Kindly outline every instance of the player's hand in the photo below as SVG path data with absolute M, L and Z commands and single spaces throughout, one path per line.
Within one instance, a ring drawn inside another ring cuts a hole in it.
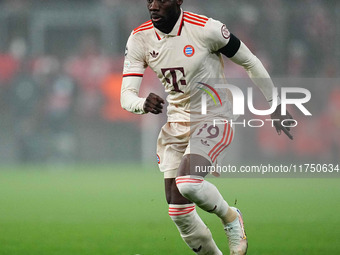
M 285 120 L 291 120 L 292 118 L 291 114 L 290 114 L 287 110 L 286 115 L 281 115 L 281 105 L 278 105 L 275 111 L 271 115 L 272 120 L 274 120 L 273 123 L 274 127 L 275 127 L 278 134 L 281 135 L 281 131 L 282 131 L 292 140 L 293 140 L 293 136 L 290 133 L 290 127 L 286 127 L 282 126 L 282 121 Z M 292 121 L 287 121 L 285 122 L 286 126 L 291 126 L 295 123 Z
M 150 93 L 146 99 L 143 108 L 146 114 L 147 113 L 151 112 L 149 113 L 157 114 L 162 113 L 163 105 L 165 102 L 162 98 L 157 95 L 153 93 Z

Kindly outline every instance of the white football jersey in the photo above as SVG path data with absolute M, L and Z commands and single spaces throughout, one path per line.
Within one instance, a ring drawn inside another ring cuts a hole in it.
M 222 57 L 218 50 L 224 47 L 228 44 L 230 38 L 230 34 L 226 26 L 219 21 L 189 12 L 182 11 L 180 16 L 172 31 L 168 34 L 163 33 L 153 26 L 151 20 L 145 23 L 133 30 L 128 40 L 126 49 L 124 66 L 123 77 L 135 76 L 142 77 L 145 70 L 148 66 L 155 72 L 168 93 L 167 100 L 169 104 L 168 109 L 168 122 L 188 122 L 193 120 L 193 114 L 195 114 L 195 118 L 206 117 L 201 114 L 202 105 L 201 100 L 201 96 L 194 97 L 203 93 L 208 93 L 207 99 L 208 113 L 225 118 L 232 118 L 232 98 L 227 90 L 214 90 L 212 81 L 225 81 L 224 69 Z

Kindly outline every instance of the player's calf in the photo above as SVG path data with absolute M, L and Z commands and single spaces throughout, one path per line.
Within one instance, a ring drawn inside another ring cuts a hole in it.
M 215 243 L 213 239 L 210 231 L 200 218 L 195 209 L 195 204 L 177 205 L 169 204 L 169 215 L 176 225 L 183 239 L 186 243 L 196 254 L 203 255 L 222 255 L 222 252 L 218 248 Z

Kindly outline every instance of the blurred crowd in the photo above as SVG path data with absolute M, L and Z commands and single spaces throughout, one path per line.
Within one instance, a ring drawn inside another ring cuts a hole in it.
M 63 59 L 57 56 L 47 55 L 32 57 L 25 54 L 25 42 L 19 39 L 14 40 L 10 51 L 0 54 L 0 84 L 1 112 L 4 120 L 10 121 L 20 161 L 27 161 L 60 158 L 64 161 L 75 157 L 77 140 L 76 135 L 82 125 L 90 126 L 95 123 L 128 122 L 136 122 L 136 118 L 131 114 L 123 110 L 120 106 L 120 86 L 122 78 L 121 71 L 121 58 L 117 59 L 101 54 L 95 39 L 91 36 L 83 38 L 77 54 Z
M 0 54 L 0 113 L 5 124 L 1 124 L 1 136 L 9 135 L 14 138 L 6 140 L 14 149 L 15 159 L 21 162 L 55 160 L 64 162 L 76 159 L 89 158 L 98 151 L 92 143 L 100 138 L 102 142 L 114 143 L 116 147 L 115 156 L 106 151 L 114 150 L 111 144 L 104 146 L 105 152 L 98 150 L 109 159 L 121 159 L 119 138 L 132 132 L 134 139 L 127 141 L 124 146 L 131 147 L 126 154 L 136 158 L 140 156 L 136 150 L 140 130 L 137 125 L 141 119 L 122 110 L 119 103 L 124 44 L 131 30 L 145 17 L 146 9 L 139 16 L 126 24 L 120 37 L 122 42 L 119 48 L 122 52 L 108 52 L 95 35 L 85 31 L 81 36 L 77 47 L 71 54 L 48 52 L 32 54 L 30 42 L 26 32 L 6 33 L 12 37 L 5 39 Z M 339 57 L 340 25 L 335 21 L 340 19 L 339 6 L 333 1 L 304 0 L 300 1 L 266 0 L 256 1 L 243 1 L 229 0 L 228 4 L 233 13 L 225 17 L 218 1 L 185 1 L 184 9 L 208 14 L 216 12 L 216 17 L 228 23 L 228 27 L 252 49 L 263 62 L 273 76 L 339 78 Z M 313 105 L 313 117 L 303 121 L 308 122 L 308 129 L 297 129 L 295 143 L 280 139 L 274 141 L 266 139 L 266 129 L 259 129 L 256 133 L 257 143 L 267 154 L 284 153 L 303 157 L 340 158 L 340 146 L 340 84 L 320 84 L 320 87 L 310 87 L 313 99 L 317 106 Z M 13 0 L 0 1 L 0 5 L 15 13 L 39 5 L 42 1 L 33 1 Z M 126 15 L 136 15 L 136 10 L 130 14 L 134 1 L 102 0 L 104 1 L 86 1 L 90 4 L 99 4 L 107 8 L 124 8 Z M 244 71 L 228 62 L 226 66 L 227 76 L 235 78 L 247 76 Z M 155 76 L 147 75 L 143 91 L 159 90 L 159 82 Z M 93 151 L 79 153 L 86 145 L 93 145 Z M 65 1 L 44 1 L 60 5 Z M 93 129 L 97 128 L 98 136 L 93 134 Z

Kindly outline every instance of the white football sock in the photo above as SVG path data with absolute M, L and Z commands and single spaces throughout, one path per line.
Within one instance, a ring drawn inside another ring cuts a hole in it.
M 204 178 L 199 176 L 182 176 L 176 178 L 176 184 L 180 192 L 184 197 L 198 205 L 199 207 L 208 212 L 216 214 L 219 218 L 224 218 L 229 208 L 228 203 L 224 200 L 222 196 L 216 187 L 212 184 L 204 180 Z
M 201 219 L 197 213 L 194 204 L 179 205 L 169 204 L 169 215 L 176 225 L 179 231 L 182 238 L 187 244 L 196 254 L 203 255 L 222 255 L 222 252 L 218 248 L 215 243 L 213 239 L 210 231 Z

